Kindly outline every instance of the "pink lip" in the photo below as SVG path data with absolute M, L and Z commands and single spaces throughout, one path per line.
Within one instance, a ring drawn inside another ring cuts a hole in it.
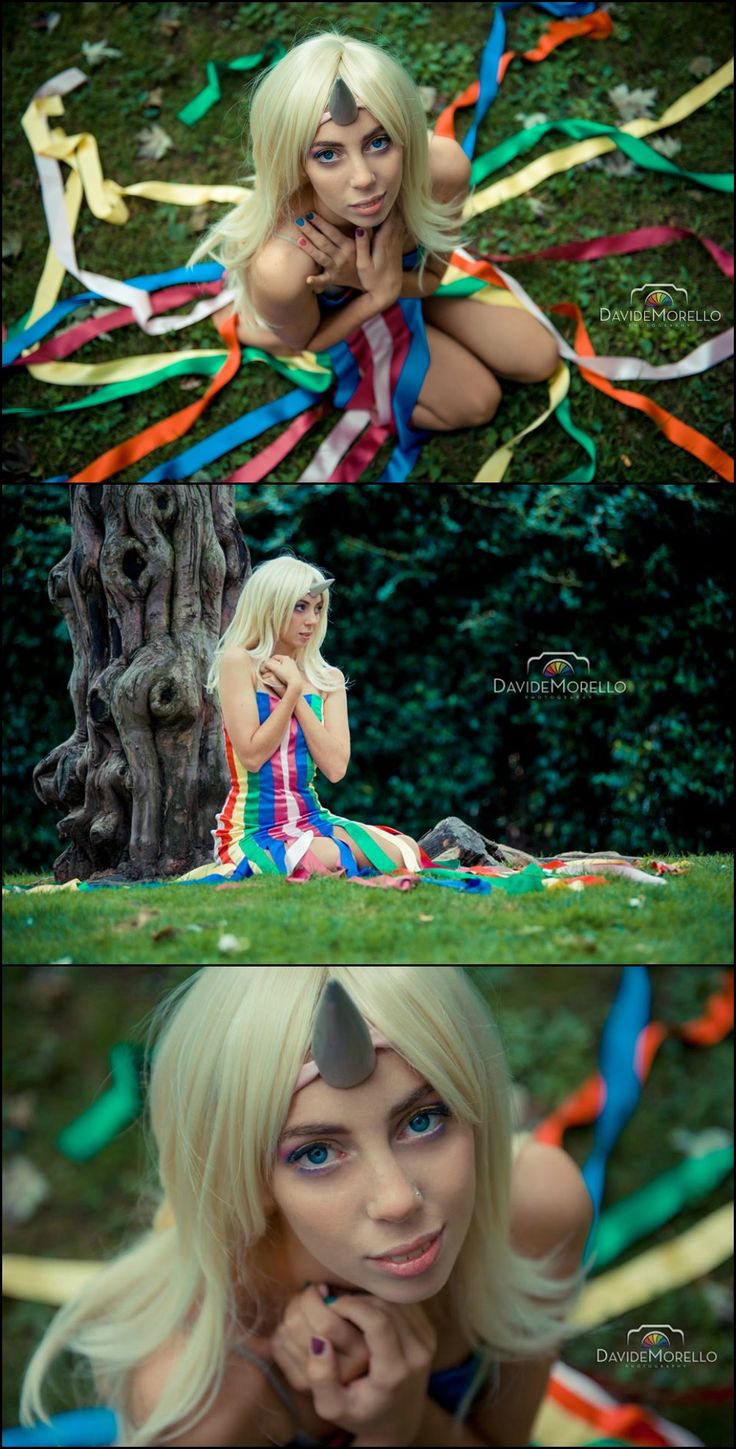
M 380 1255 L 374 1255 L 378 1258 L 388 1258 L 405 1255 L 415 1251 L 424 1246 L 429 1244 L 438 1236 L 442 1229 L 432 1233 L 421 1236 L 412 1242 L 407 1244 L 398 1246 Z
M 377 199 L 371 202 L 356 204 L 352 204 L 352 209 L 357 209 L 362 211 L 370 209 L 371 210 L 376 209 L 376 211 L 385 199 L 385 193 Z
M 444 1227 L 441 1231 L 428 1246 L 423 1249 L 418 1250 L 418 1255 L 402 1262 L 387 1258 L 379 1258 L 368 1261 L 374 1261 L 376 1271 L 395 1278 L 404 1279 L 419 1278 L 433 1270 L 441 1257 L 445 1240 L 446 1229 Z

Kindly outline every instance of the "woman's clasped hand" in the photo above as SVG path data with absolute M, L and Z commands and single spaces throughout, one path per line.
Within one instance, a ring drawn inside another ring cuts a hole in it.
M 356 238 L 340 231 L 317 214 L 313 213 L 311 220 L 303 219 L 302 233 L 299 245 L 324 269 L 318 274 L 306 278 L 311 290 L 319 294 L 328 286 L 359 289 L 361 285 L 356 263 Z
M 316 1415 L 370 1443 L 407 1446 L 415 1441 L 424 1415 L 431 1369 L 438 1342 L 435 1329 L 420 1305 L 393 1305 L 368 1294 L 344 1294 L 328 1307 L 318 1291 L 311 1287 L 291 1300 L 271 1341 L 275 1360 L 288 1380 L 297 1391 L 311 1390 Z M 320 1355 L 313 1351 L 312 1339 L 319 1339 L 326 1345 Z
M 311 221 L 304 220 L 302 241 L 306 251 L 323 269 L 319 274 L 306 278 L 311 290 L 319 294 L 329 286 L 358 288 L 386 305 L 392 304 L 400 294 L 402 282 L 402 253 L 403 228 L 396 207 L 392 207 L 385 221 L 371 233 L 369 229 L 362 229 L 362 235 L 348 236 L 314 213 Z
M 265 672 L 269 671 L 274 678 L 285 686 L 302 683 L 302 676 L 295 661 L 289 655 L 272 655 L 266 662 L 262 675 L 265 679 Z

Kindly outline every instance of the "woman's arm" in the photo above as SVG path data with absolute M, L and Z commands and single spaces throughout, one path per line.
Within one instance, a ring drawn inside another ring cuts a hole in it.
M 316 764 L 328 780 L 334 783 L 343 778 L 347 767 L 347 762 L 341 745 L 317 719 L 311 707 L 302 694 L 296 704 L 295 713 L 304 733 L 309 751 Z
M 423 290 L 419 289 L 418 269 L 405 272 L 403 277 L 400 295 L 403 298 L 426 298 L 432 295 L 440 285 L 441 278 L 426 265 L 423 282 Z

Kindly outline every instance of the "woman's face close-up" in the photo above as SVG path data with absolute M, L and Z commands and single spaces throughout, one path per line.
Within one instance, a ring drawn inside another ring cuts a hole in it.
M 297 650 L 306 648 L 311 638 L 318 628 L 321 620 L 324 607 L 324 598 L 322 594 L 315 597 L 305 596 L 295 605 L 287 631 L 283 642 Z
M 373 1075 L 359 1087 L 338 1091 L 319 1078 L 293 1097 L 287 1123 L 279 1143 L 271 1190 L 276 1205 L 279 1276 L 287 1291 L 300 1292 L 305 1281 L 325 1281 L 346 1291 L 363 1291 L 399 1304 L 423 1303 L 436 1296 L 445 1287 L 469 1230 L 475 1198 L 475 1146 L 473 1129 L 455 1119 L 438 1093 L 395 1052 L 381 1049 Z M 409 1277 L 389 1272 L 374 1259 L 439 1232 L 439 1251 L 433 1250 L 428 1265 Z M 416 1101 L 397 1112 L 399 1105 L 416 1092 Z
M 388 133 L 370 113 L 361 108 L 356 121 L 349 126 L 338 126 L 329 119 L 319 127 L 307 157 L 306 168 L 315 210 L 328 221 L 346 232 L 352 232 L 355 227 L 376 228 L 386 219 L 399 194 L 402 177 L 402 148 L 394 143 Z M 360 209 L 360 205 L 381 196 L 381 205 L 369 213 Z

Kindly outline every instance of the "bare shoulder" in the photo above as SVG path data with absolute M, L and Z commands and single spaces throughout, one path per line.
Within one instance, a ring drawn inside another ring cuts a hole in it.
M 238 1355 L 228 1354 L 222 1385 L 212 1405 L 195 1425 L 181 1433 L 178 1424 L 172 1424 L 165 1440 L 159 1439 L 157 1443 L 176 1449 L 192 1446 L 230 1445 L 269 1446 L 287 1442 L 290 1426 L 285 1426 L 281 1402 L 259 1367 Z M 133 1370 L 128 1387 L 128 1406 L 131 1419 L 137 1428 L 153 1412 L 187 1343 L 187 1335 L 181 1332 L 172 1335 L 161 1347 Z
M 442 188 L 454 183 L 460 183 L 470 175 L 471 163 L 459 142 L 452 138 L 432 135 L 430 139 L 430 159 L 433 188 Z
M 512 1237 L 516 1246 L 533 1254 L 545 1252 L 567 1235 L 585 1239 L 593 1218 L 593 1206 L 591 1196 L 579 1167 L 571 1156 L 561 1147 L 532 1140 L 526 1143 L 515 1159 L 512 1170 L 511 1208 L 512 1214 Z
M 228 666 L 242 667 L 248 670 L 253 680 L 255 680 L 255 665 L 250 655 L 244 646 L 231 644 L 222 652 L 221 663 L 224 664 L 227 660 Z
M 338 704 L 343 711 L 347 712 L 347 702 L 346 681 L 343 672 L 336 666 L 329 666 L 332 676 L 330 689 L 323 692 L 322 697 L 326 707 L 329 702 L 333 710 Z
M 287 285 L 299 288 L 306 285 L 306 279 L 312 272 L 314 265 L 313 259 L 298 247 L 299 229 L 290 223 L 278 229 L 292 240 L 286 240 L 284 236 L 272 236 L 258 251 L 251 264 L 251 276 L 257 285 L 268 284 L 275 278 L 285 279 Z

